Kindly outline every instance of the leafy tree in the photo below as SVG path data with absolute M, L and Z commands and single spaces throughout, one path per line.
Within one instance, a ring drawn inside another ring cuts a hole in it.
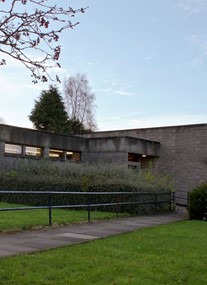
M 92 92 L 88 82 L 88 80 L 85 74 L 76 74 L 75 76 L 71 76 L 66 79 L 64 83 L 64 90 L 66 109 L 70 120 L 79 122 L 83 125 L 85 130 L 89 130 L 92 131 L 96 129 L 96 124 L 94 116 L 95 111 L 96 107 L 94 102 L 95 100 L 95 96 Z
M 58 43 L 60 34 L 64 30 L 73 28 L 80 23 L 76 22 L 73 23 L 70 19 L 75 17 L 76 13 L 85 13 L 86 8 L 77 9 L 75 10 L 70 7 L 66 9 L 60 6 L 58 6 L 61 2 L 65 4 L 66 0 L 58 0 L 56 5 L 53 0 L 0 0 L 0 52 L 7 55 L 24 64 L 30 71 L 34 81 L 32 82 L 37 83 L 39 80 L 44 82 L 51 78 L 47 72 L 48 68 L 54 66 L 54 61 L 56 66 L 60 67 L 58 61 L 62 47 Z M 3 59 L 0 59 L 0 65 L 5 65 L 6 61 L 4 57 Z M 31 52 L 31 51 L 35 51 L 35 58 Z M 59 81 L 58 75 L 55 80 Z
M 35 128 L 39 130 L 43 130 L 52 132 L 61 133 L 68 133 L 70 130 L 70 124 L 68 120 L 67 111 L 66 113 L 65 108 L 63 100 L 57 88 L 52 86 L 50 86 L 48 91 L 42 91 L 41 95 L 39 99 L 35 101 L 35 105 L 34 108 L 29 116 L 29 118 L 33 123 Z

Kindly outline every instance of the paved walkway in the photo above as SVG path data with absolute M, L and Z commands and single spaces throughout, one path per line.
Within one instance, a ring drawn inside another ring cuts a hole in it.
M 185 208 L 179 207 L 175 212 L 160 215 L 150 216 L 145 216 L 122 218 L 112 220 L 64 226 L 56 228 L 51 228 L 39 230 L 27 230 L 11 234 L 0 234 L 0 258 L 22 254 L 33 253 L 33 252 L 46 250 L 63 246 L 81 243 L 116 235 L 134 231 L 144 228 L 188 219 Z

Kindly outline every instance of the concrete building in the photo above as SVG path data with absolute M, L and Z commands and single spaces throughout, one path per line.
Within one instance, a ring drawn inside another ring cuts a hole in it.
M 160 143 L 159 157 L 154 162 L 154 167 L 156 171 L 165 173 L 171 176 L 174 182 L 174 185 L 177 192 L 177 203 L 182 204 L 186 204 L 187 198 L 187 193 L 199 184 L 207 180 L 207 124 L 197 124 L 195 125 L 191 125 L 164 127 L 133 129 L 116 131 L 98 132 L 87 137 L 105 137 L 112 136 L 116 137 L 123 136 L 129 136 L 146 140 L 156 141 Z
M 99 161 L 106 162 L 119 162 L 133 168 L 138 167 L 143 168 L 147 166 L 150 161 L 153 164 L 155 171 L 167 174 L 173 179 L 175 188 L 177 192 L 177 203 L 182 204 L 186 204 L 188 192 L 202 182 L 207 180 L 207 124 L 191 125 L 167 127 L 152 128 L 134 129 L 115 131 L 97 132 L 83 136 L 70 136 L 50 133 L 0 124 L 0 167 L 4 166 L 4 162 L 15 163 L 24 159 L 34 159 L 45 158 L 57 161 L 82 161 L 95 162 Z
M 63 161 L 69 160 L 74 161 L 81 161 L 96 162 L 100 161 L 105 162 L 120 162 L 133 167 L 144 167 L 148 158 L 154 159 L 159 157 L 160 143 L 158 142 L 125 136 L 113 137 L 115 136 L 93 137 L 89 138 L 84 136 L 69 136 L 28 129 L 16 127 L 0 124 L 0 161 L 15 161 L 27 158 L 28 159 L 48 158 L 52 160 Z

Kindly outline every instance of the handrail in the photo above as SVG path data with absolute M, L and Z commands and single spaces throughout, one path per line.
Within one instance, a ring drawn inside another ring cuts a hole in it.
M 161 195 L 174 193 L 176 192 L 168 192 L 170 191 L 162 192 L 129 192 L 125 191 L 121 192 L 122 191 L 116 192 L 82 192 L 78 191 L 74 192 L 62 191 L 25 191 L 26 190 L 20 191 L 19 191 L 1 190 L 0 189 L 0 194 L 72 194 L 89 195 L 107 195 L 124 194 L 131 194 L 152 195 L 157 194 Z
M 175 192 L 137 192 L 76 192 L 54 191 L 18 191 L 0 190 L 0 195 L 3 194 L 44 194 L 48 195 L 48 206 L 25 206 L 4 208 L 0 208 L 0 211 L 15 211 L 22 210 L 45 209 L 49 209 L 49 226 L 53 225 L 52 224 L 52 209 L 65 208 L 87 208 L 88 214 L 88 223 L 90 220 L 91 208 L 95 207 L 108 206 L 116 206 L 116 216 L 118 219 L 118 206 L 121 205 L 146 204 L 150 204 L 155 203 L 158 207 L 158 204 L 163 203 L 169 203 L 171 209 L 175 202 Z M 97 195 L 95 196 L 102 195 L 116 195 L 116 202 L 108 203 L 100 203 L 92 204 L 88 198 L 88 204 L 78 204 L 56 205 L 51 205 L 51 195 L 81 195 L 92 196 Z M 119 195 L 139 195 L 137 196 L 146 195 L 151 195 L 155 196 L 155 200 L 147 201 L 140 201 L 120 202 L 118 198 Z M 158 195 L 169 195 L 169 199 L 162 200 L 158 200 Z

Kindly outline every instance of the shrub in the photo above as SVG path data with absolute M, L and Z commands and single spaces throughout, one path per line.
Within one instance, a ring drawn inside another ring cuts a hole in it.
M 188 202 L 188 210 L 190 219 L 196 219 L 200 220 L 204 218 L 204 216 L 207 211 L 207 182 L 203 183 L 194 189 L 190 192 L 189 191 Z
M 13 170 L 7 170 L 4 172 L 0 172 L 0 189 L 4 190 L 33 191 L 54 191 L 77 192 L 160 192 L 167 191 L 171 192 L 171 188 L 169 187 L 168 178 L 159 175 L 155 176 L 150 173 L 150 180 L 149 178 L 149 169 L 147 174 L 142 171 L 137 171 L 126 168 L 126 166 L 118 164 L 96 164 L 80 163 L 82 164 L 66 163 L 57 165 L 48 161 L 43 160 L 36 163 L 32 161 L 26 161 Z M 38 195 L 17 195 L 12 194 L 8 195 L 1 195 L 1 200 L 14 203 L 18 203 L 38 206 L 43 205 L 48 205 L 48 195 L 44 194 Z M 146 204 L 144 206 L 138 205 L 126 205 L 118 207 L 120 212 L 129 212 L 134 214 L 141 213 L 146 213 L 154 211 L 162 211 L 164 208 L 169 207 L 169 203 L 159 204 L 158 208 L 156 204 Z M 88 197 L 83 195 L 79 196 L 73 195 L 52 195 L 52 205 L 81 204 L 88 204 Z M 99 196 L 90 195 L 90 204 L 116 202 L 116 197 L 111 195 L 100 195 Z M 119 202 L 127 202 L 135 201 L 137 197 L 130 195 L 119 196 Z M 103 206 L 100 210 L 115 211 L 115 206 Z M 152 199 L 150 195 L 141 196 L 146 202 Z M 167 195 L 164 199 L 170 199 Z

